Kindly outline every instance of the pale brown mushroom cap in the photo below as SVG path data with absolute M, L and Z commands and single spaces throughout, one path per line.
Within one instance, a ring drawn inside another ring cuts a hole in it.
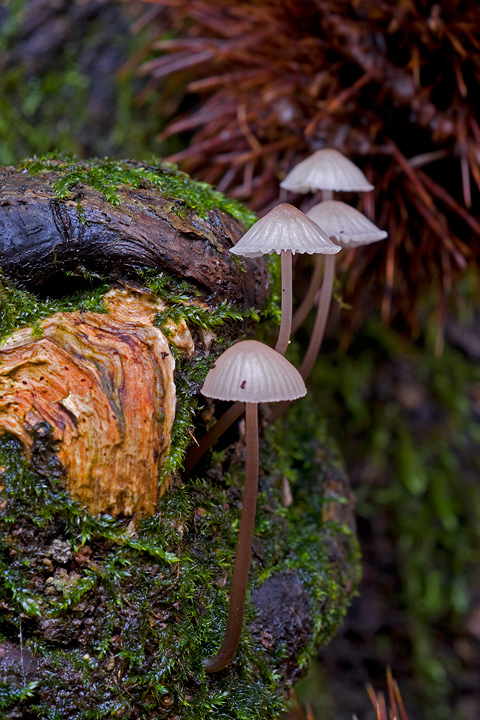
M 310 156 L 296 165 L 280 184 L 281 188 L 294 192 L 305 193 L 318 190 L 345 191 L 363 192 L 375 189 L 368 181 L 363 172 L 340 152 L 334 149 L 323 149 L 315 152 Z
M 387 232 L 380 229 L 359 211 L 343 202 L 334 200 L 328 200 L 317 204 L 307 212 L 307 216 L 319 225 L 331 239 L 343 248 L 352 248 L 378 241 L 387 238 Z
M 294 253 L 309 253 L 335 254 L 340 250 L 336 246 L 316 223 L 308 218 L 304 213 L 289 203 L 282 203 L 275 207 L 249 229 L 230 251 L 236 254 L 248 257 L 258 257 L 265 254 L 279 253 L 283 250 L 290 250 Z
M 246 340 L 234 344 L 221 355 L 206 377 L 201 391 L 205 396 L 224 401 L 237 401 L 250 403 L 275 402 L 298 399 L 307 393 L 305 384 L 298 370 L 283 356 L 265 344 L 254 340 Z

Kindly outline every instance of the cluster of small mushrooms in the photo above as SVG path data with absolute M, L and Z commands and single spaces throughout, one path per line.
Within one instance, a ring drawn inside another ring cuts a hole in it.
M 236 652 L 242 631 L 245 600 L 255 519 L 259 468 L 258 447 L 258 403 L 274 402 L 285 405 L 306 394 L 305 380 L 311 371 L 322 342 L 331 300 L 335 268 L 335 256 L 343 248 L 351 248 L 381 240 L 387 235 L 362 214 L 344 203 L 333 199 L 334 191 L 366 192 L 374 188 L 355 165 L 334 149 L 323 149 L 318 151 L 295 167 L 280 185 L 283 189 L 298 193 L 322 191 L 323 199 L 305 214 L 289 203 L 279 204 L 253 225 L 230 251 L 251 258 L 275 252 L 281 255 L 282 281 L 281 324 L 275 349 L 252 339 L 236 343 L 220 356 L 206 377 L 202 390 L 205 397 L 234 402 L 230 408 L 203 437 L 198 445 L 186 458 L 185 469 L 189 471 L 205 451 L 245 409 L 246 415 L 246 468 L 244 496 L 230 597 L 229 611 L 226 629 L 220 649 L 216 655 L 205 660 L 205 670 L 211 674 L 222 670 L 231 662 Z M 310 288 L 294 316 L 292 312 L 292 258 L 295 253 L 307 253 L 315 256 L 315 267 Z M 292 330 L 299 326 L 319 297 L 316 319 L 306 354 L 298 371 L 285 357 Z

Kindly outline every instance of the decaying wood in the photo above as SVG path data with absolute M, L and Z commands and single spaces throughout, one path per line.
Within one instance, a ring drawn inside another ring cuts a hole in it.
M 213 339 L 195 335 L 197 348 L 185 322 L 169 326 L 168 341 L 152 322 L 166 307 L 158 297 L 135 288 L 137 266 L 150 266 L 189 280 L 210 307 L 223 298 L 242 306 L 261 305 L 269 292 L 263 260 L 249 260 L 241 267 L 227 250 L 245 229 L 222 212 L 211 211 L 207 221 L 150 188 L 120 188 L 121 204 L 114 208 L 96 191 L 86 187 L 74 188 L 81 198 L 81 214 L 75 197 L 59 202 L 51 188 L 56 172 L 36 176 L 3 170 L 0 194 L 0 263 L 7 275 L 47 294 L 57 275 L 85 268 L 122 281 L 105 295 L 106 312 L 61 312 L 40 322 L 41 336 L 28 329 L 17 329 L 0 349 L 0 435 L 12 433 L 21 440 L 36 472 L 39 432 L 49 424 L 69 494 L 95 514 L 105 512 L 118 517 L 158 512 L 154 524 L 143 524 L 142 551 L 127 542 L 120 522 L 117 539 L 94 535 L 82 544 L 65 533 L 65 517 L 60 512 L 37 526 L 14 492 L 3 493 L 0 529 L 4 543 L 8 543 L 11 578 L 16 582 L 22 556 L 33 570 L 23 582 L 38 603 L 39 612 L 29 618 L 22 637 L 27 650 L 10 641 L 0 645 L 0 671 L 6 683 L 16 688 L 17 678 L 37 683 L 34 697 L 27 697 L 19 711 L 32 706 L 51 709 L 63 717 L 83 717 L 96 711 L 101 696 L 121 716 L 178 718 L 203 704 L 202 654 L 213 651 L 202 638 L 210 617 L 213 595 L 219 595 L 227 580 L 224 538 L 239 503 L 239 483 L 221 481 L 223 463 L 215 463 L 204 475 L 206 482 L 188 487 L 189 502 L 167 509 L 169 494 L 156 505 L 159 472 L 168 449 L 175 408 L 173 345 L 188 356 L 204 355 Z M 324 565 L 308 561 L 308 569 L 278 570 L 279 558 L 293 555 L 287 544 L 297 533 L 294 519 L 287 521 L 278 508 L 277 474 L 267 465 L 262 480 L 268 502 L 259 508 L 264 525 L 275 523 L 280 539 L 260 535 L 255 542 L 255 557 L 268 579 L 251 594 L 258 618 L 251 626 L 253 641 L 275 673 L 277 687 L 267 690 L 273 696 L 301 675 L 306 644 L 312 641 L 317 613 L 308 584 L 317 584 L 328 614 L 339 618 L 356 578 L 351 535 L 339 530 L 345 524 L 353 528 L 352 504 L 343 502 L 335 515 L 339 497 L 351 499 L 347 478 L 339 471 L 325 472 L 318 457 L 299 478 L 299 521 L 313 522 L 301 500 L 303 493 L 322 493 L 329 502 L 323 521 L 332 527 L 325 530 L 318 512 L 319 544 L 327 537 Z M 217 682 L 230 689 L 232 704 L 240 686 L 259 698 L 256 660 L 249 675 L 255 681 L 237 685 L 246 668 L 243 661 Z M 8 588 L 2 619 L 15 638 L 18 603 Z M 240 438 L 228 451 L 232 466 L 240 473 L 245 444 Z M 96 658 L 104 641 L 107 654 L 82 674 L 78 670 L 77 657 Z M 113 560 L 122 548 L 130 572 L 113 573 Z M 184 684 L 189 700 L 177 699 L 174 689 Z M 171 494 L 177 501 L 185 489 L 173 483 Z M 129 646 L 140 660 L 130 663 L 125 654 Z M 50 650 L 36 656 L 37 640 Z M 330 592 L 325 573 L 334 580 L 335 597 Z M 157 687 L 168 689 L 152 696 L 152 677 Z M 81 583 L 94 577 L 94 584 L 83 591 Z M 7 490 L 6 467 L 2 467 L 0 477 Z M 193 658 L 188 646 L 198 647 L 199 657 Z
M 239 263 L 229 250 L 246 230 L 241 222 L 217 207 L 198 211 L 182 199 L 182 186 L 174 197 L 162 192 L 153 181 L 171 179 L 191 190 L 196 187 L 189 178 L 163 166 L 147 167 L 135 161 L 65 163 L 53 161 L 36 168 L 37 174 L 8 167 L 0 170 L 0 266 L 5 275 L 35 291 L 58 292 L 58 279 L 65 286 L 65 275 L 97 273 L 130 290 L 109 291 L 105 299 L 108 313 L 76 312 L 56 314 L 41 323 L 41 338 L 28 329 L 17 330 L 0 350 L 0 433 L 11 432 L 31 451 L 36 426 L 46 422 L 51 425 L 70 494 L 93 513 L 106 512 L 114 516 L 153 513 L 156 507 L 159 470 L 168 451 L 175 410 L 174 360 L 165 336 L 153 324 L 155 315 L 165 307 L 158 297 L 136 290 L 139 269 L 152 268 L 187 281 L 209 307 L 224 299 L 243 307 L 262 306 L 268 291 L 267 271 L 262 259 Z M 105 174 L 107 165 L 116 180 L 112 198 L 89 184 L 91 168 Z M 170 328 L 169 339 L 188 355 L 194 351 L 192 338 L 185 322 Z M 54 183 L 70 172 L 75 179 L 61 200 Z M 150 180 L 136 181 L 138 171 L 148 171 Z M 131 185 L 124 183 L 127 177 L 134 179 Z
M 109 313 L 78 312 L 56 314 L 41 323 L 42 337 L 34 337 L 31 329 L 17 330 L 0 349 L 0 433 L 11 432 L 21 440 L 27 450 L 31 449 L 34 429 L 45 420 L 51 425 L 58 448 L 58 456 L 65 469 L 67 488 L 72 497 L 88 507 L 92 514 L 107 512 L 113 516 L 150 514 L 155 511 L 159 469 L 170 446 L 170 435 L 175 413 L 174 359 L 166 339 L 160 330 L 152 325 L 153 317 L 159 309 L 159 301 L 144 294 L 125 291 L 109 291 L 106 300 Z M 186 326 L 181 325 L 177 341 L 185 352 L 193 351 L 193 342 Z
M 62 175 L 52 170 L 33 176 L 26 172 L 4 167 L 0 173 L 0 265 L 8 276 L 32 288 L 68 271 L 96 271 L 115 279 L 134 274 L 139 267 L 159 268 L 189 281 L 205 296 L 215 301 L 228 300 L 244 307 L 261 306 L 267 296 L 268 284 L 265 266 L 262 261 L 246 259 L 242 267 L 228 250 L 246 232 L 242 223 L 217 208 L 210 210 L 206 219 L 180 201 L 166 197 L 155 187 L 131 188 L 123 185 L 118 188 L 119 205 L 108 203 L 100 192 L 85 184 L 72 188 L 72 199 L 60 201 L 51 185 Z

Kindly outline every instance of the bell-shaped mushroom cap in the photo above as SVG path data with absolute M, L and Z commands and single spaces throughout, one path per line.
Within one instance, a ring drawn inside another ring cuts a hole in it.
M 340 201 L 331 200 L 318 203 L 307 212 L 308 217 L 318 224 L 332 240 L 344 248 L 351 248 L 381 240 L 387 237 L 387 232 L 380 229 L 366 217 L 354 208 Z
M 283 189 L 301 193 L 319 190 L 346 191 L 352 191 L 359 192 L 370 191 L 374 189 L 361 170 L 341 153 L 333 149 L 323 149 L 315 152 L 295 166 L 280 184 Z
M 283 203 L 276 206 L 250 228 L 230 251 L 236 254 L 248 257 L 258 257 L 265 254 L 279 253 L 283 250 L 290 250 L 294 253 L 312 253 L 333 254 L 338 253 L 338 248 L 315 222 L 311 220 L 301 211 L 289 203 Z
M 304 381 L 295 367 L 282 355 L 263 343 L 253 340 L 246 340 L 234 344 L 219 357 L 205 379 L 202 392 L 205 396 L 226 401 L 238 401 L 250 403 L 275 402 L 296 399 L 305 395 L 307 391 Z

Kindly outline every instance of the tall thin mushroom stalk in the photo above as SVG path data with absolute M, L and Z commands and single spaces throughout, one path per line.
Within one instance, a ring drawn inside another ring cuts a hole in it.
M 387 236 L 386 232 L 380 229 L 360 212 L 341 201 L 329 200 L 317 204 L 307 213 L 308 217 L 318 223 L 330 238 L 334 242 L 341 248 L 353 248 L 381 240 Z M 308 378 L 319 352 L 323 339 L 331 302 L 335 271 L 335 255 L 325 255 L 324 276 L 315 320 L 306 352 L 300 367 L 300 373 L 304 381 Z M 289 406 L 290 402 L 284 402 L 278 404 L 272 414 L 272 421 L 283 415 Z
M 258 489 L 259 459 L 258 420 L 258 404 L 247 402 L 245 406 L 246 420 L 246 443 L 247 449 L 245 480 L 243 502 L 231 588 L 227 623 L 221 646 L 216 655 L 203 661 L 207 673 L 215 673 L 225 668 L 232 662 L 238 647 L 242 631 L 252 544 L 253 540 Z
M 342 248 L 354 248 L 381 240 L 387 237 L 387 232 L 380 229 L 360 212 L 341 201 L 330 200 L 319 203 L 308 211 L 308 217 L 318 223 L 335 243 Z M 332 297 L 335 271 L 335 256 L 325 256 L 324 274 L 316 316 L 308 347 L 300 367 L 300 373 L 304 379 L 308 377 L 317 357 L 324 335 Z
M 186 478 L 190 474 L 204 455 L 226 431 L 244 412 L 244 404 L 240 402 L 234 402 L 212 426 L 205 432 L 194 446 L 189 451 L 185 457 L 183 465 L 183 473 Z
M 324 260 L 323 273 L 323 280 L 321 285 L 320 296 L 314 324 L 306 351 L 300 367 L 300 373 L 304 379 L 308 377 L 311 371 L 319 352 L 324 335 L 332 298 L 336 264 L 335 260 L 335 256 L 326 256 Z
M 259 465 L 258 424 L 258 402 L 268 402 L 291 401 L 306 394 L 306 387 L 299 373 L 283 356 L 266 345 L 254 340 L 246 340 L 233 345 L 221 355 L 207 375 L 202 390 L 204 395 L 217 399 L 245 403 L 246 415 L 246 470 L 243 503 L 231 589 L 227 625 L 221 646 L 216 655 L 203 661 L 207 673 L 214 673 L 226 668 L 234 658 L 241 636 L 256 511 Z
M 323 255 L 316 253 L 313 257 L 313 271 L 311 279 L 305 295 L 293 314 L 291 331 L 293 335 L 304 322 L 315 304 L 315 299 L 322 283 L 324 267 L 323 262 Z M 333 191 L 327 190 L 322 191 L 322 200 L 333 200 Z
M 281 282 L 282 286 L 281 307 L 281 323 L 275 349 L 280 355 L 285 355 L 290 339 L 292 331 L 293 292 L 293 254 L 291 249 L 280 251 L 281 265 Z

